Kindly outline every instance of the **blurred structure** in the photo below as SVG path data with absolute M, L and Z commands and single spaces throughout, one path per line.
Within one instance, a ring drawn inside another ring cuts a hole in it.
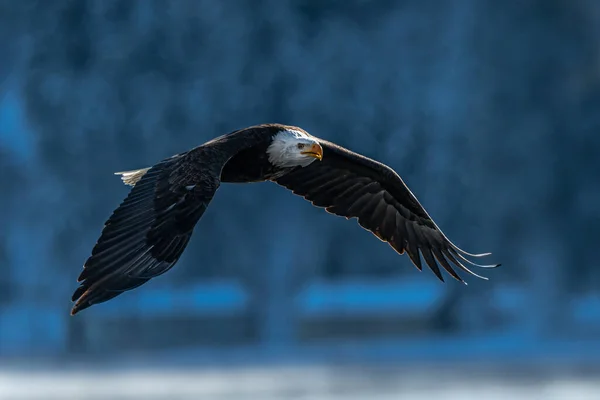
M 212 1 L 55 0 L 18 2 L 0 0 L 0 222 L 0 360 L 86 360 L 94 364 L 103 358 L 132 357 L 218 362 L 227 354 L 241 359 L 380 360 L 487 358 L 517 361 L 541 355 L 600 361 L 600 272 L 595 244 L 600 236 L 600 156 L 600 3 L 594 0 L 505 2 L 491 0 L 417 1 L 250 0 Z M 107 218 L 129 190 L 112 172 L 143 167 L 229 131 L 266 121 L 292 124 L 388 164 L 397 170 L 432 216 L 456 244 L 471 251 L 492 251 L 501 268 L 486 272 L 491 281 L 469 279 L 469 286 L 438 282 L 430 271 L 417 272 L 405 255 L 401 257 L 356 224 L 318 210 L 283 189 L 270 184 L 222 186 L 195 231 L 193 240 L 176 267 L 165 276 L 72 318 L 67 314 L 77 277 Z M 308 248 L 315 259 L 302 259 Z

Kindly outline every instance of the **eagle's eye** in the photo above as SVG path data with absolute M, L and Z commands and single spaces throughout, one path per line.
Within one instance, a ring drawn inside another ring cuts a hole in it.
M 303 149 L 305 146 L 306 145 L 302 143 L 298 143 L 297 146 L 298 149 Z

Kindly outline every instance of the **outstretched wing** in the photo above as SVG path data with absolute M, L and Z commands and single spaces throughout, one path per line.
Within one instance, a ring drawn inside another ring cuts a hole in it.
M 138 287 L 152 278 L 166 272 L 177 262 L 188 243 L 193 231 L 194 227 L 205 211 L 220 183 L 218 173 L 208 166 L 209 159 L 204 161 L 201 148 L 184 154 L 167 159 L 148 169 L 136 171 L 132 176 L 124 176 L 124 182 L 134 186 L 126 198 L 109 218 L 78 279 L 81 283 L 72 296 L 72 300 L 76 302 L 71 311 L 72 315 L 92 305 L 109 300 L 128 290 Z
M 500 265 L 480 265 L 468 260 L 465 256 L 479 257 L 491 254 L 470 254 L 455 246 L 441 231 L 402 180 L 399 175 L 386 165 L 362 156 L 329 142 L 319 139 L 323 149 L 323 159 L 303 168 L 299 167 L 274 181 L 291 190 L 295 194 L 302 196 L 316 206 L 325 208 L 327 212 L 350 219 L 357 218 L 360 225 L 371 232 L 381 240 L 386 242 L 400 254 L 407 253 L 416 267 L 422 269 L 420 253 L 431 269 L 440 280 L 444 281 L 438 263 L 455 279 L 465 282 L 453 269 L 452 264 L 462 270 L 484 279 L 467 268 L 463 262 L 482 267 L 495 267 Z

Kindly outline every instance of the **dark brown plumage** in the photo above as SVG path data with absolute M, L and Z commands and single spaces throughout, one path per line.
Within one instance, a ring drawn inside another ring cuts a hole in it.
M 75 302 L 71 314 L 115 297 L 125 291 L 132 289 L 169 270 L 177 262 L 188 243 L 195 227 L 222 182 L 245 183 L 270 180 L 289 189 L 332 214 L 357 219 L 359 224 L 390 245 L 400 254 L 406 252 L 417 268 L 422 269 L 420 254 L 438 278 L 444 281 L 438 263 L 455 279 L 464 282 L 452 266 L 477 276 L 465 266 L 464 262 L 484 267 L 494 267 L 498 265 L 479 265 L 467 260 L 465 256 L 483 256 L 488 254 L 470 254 L 458 248 L 447 239 L 397 174 L 385 165 L 308 134 L 300 128 L 276 124 L 265 124 L 233 132 L 215 139 L 185 153 L 166 159 L 150 168 L 121 173 L 123 181 L 134 188 L 109 218 L 78 279 L 81 283 L 71 298 Z
M 466 255 L 478 257 L 490 254 L 471 254 L 463 251 L 448 240 L 395 171 L 383 164 L 355 153 L 329 142 L 320 139 L 319 142 L 323 148 L 323 160 L 319 163 L 314 163 L 305 168 L 297 168 L 274 181 L 291 190 L 295 194 L 302 196 L 315 206 L 324 208 L 327 212 L 350 219 L 355 217 L 362 227 L 370 231 L 381 240 L 387 243 L 400 254 L 407 253 L 416 267 L 422 270 L 419 250 L 427 264 L 439 279 L 445 281 L 437 262 L 455 279 L 464 282 L 454 270 L 450 263 L 464 271 L 480 277 L 464 266 L 463 262 L 474 264 L 463 257 Z M 477 265 L 481 267 L 495 267 L 499 265 Z

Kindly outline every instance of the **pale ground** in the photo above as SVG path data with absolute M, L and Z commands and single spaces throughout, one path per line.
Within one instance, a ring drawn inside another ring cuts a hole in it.
M 579 369 L 533 368 L 506 366 L 502 368 L 474 365 L 463 367 L 447 364 L 442 366 L 417 367 L 340 367 L 292 366 L 215 369 L 111 370 L 29 371 L 0 369 L 0 399 L 5 400 L 76 400 L 189 400 L 236 400 L 240 399 L 263 400 L 362 400 L 443 399 L 538 400 L 595 400 L 600 399 L 600 374 Z

